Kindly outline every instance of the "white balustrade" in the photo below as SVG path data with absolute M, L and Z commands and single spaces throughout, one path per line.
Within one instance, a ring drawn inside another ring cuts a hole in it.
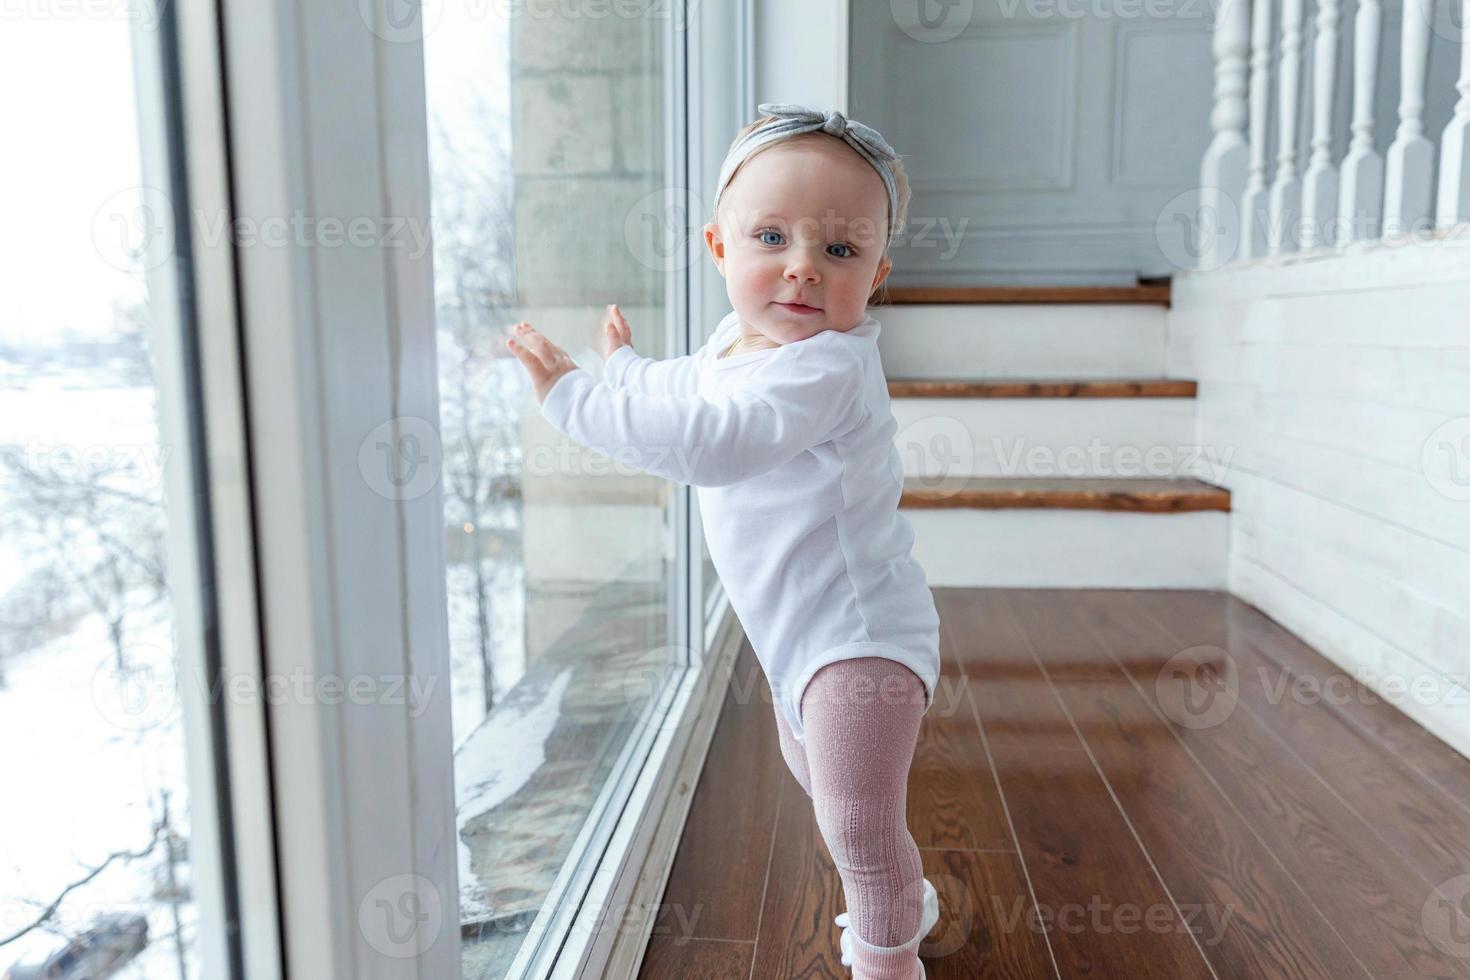
M 1430 214 L 1431 177 L 1433 165 L 1433 146 L 1424 135 L 1423 109 L 1431 22 L 1433 11 L 1432 0 L 1403 0 L 1401 35 L 1399 120 L 1395 138 L 1389 148 L 1386 159 L 1384 201 L 1384 235 L 1401 235 L 1423 227 Z
M 1337 173 L 1331 159 L 1332 109 L 1334 99 L 1338 38 L 1339 0 L 1318 0 L 1313 63 L 1313 128 L 1310 160 L 1303 180 L 1302 199 L 1302 248 L 1333 244 L 1332 224 L 1335 218 L 1337 187 Z
M 1295 251 L 1298 243 L 1296 224 L 1299 218 L 1301 190 L 1296 169 L 1297 121 L 1303 40 L 1302 29 L 1304 0 L 1283 0 L 1281 12 L 1282 41 L 1278 81 L 1278 146 L 1276 171 L 1270 192 L 1269 254 Z
M 1299 179 L 1297 161 L 1298 121 L 1304 48 L 1305 0 L 1280 0 L 1279 21 L 1273 24 L 1277 0 L 1224 0 L 1214 28 L 1215 105 L 1210 119 L 1214 135 L 1201 167 L 1202 206 L 1228 216 L 1237 200 L 1242 227 L 1236 257 L 1249 258 L 1292 252 L 1301 247 L 1341 245 L 1387 235 L 1418 234 L 1431 227 L 1470 223 L 1470 0 L 1438 0 L 1459 4 L 1459 67 L 1454 114 L 1440 136 L 1437 196 L 1434 189 L 1436 147 L 1425 132 L 1426 88 L 1435 0 L 1402 0 L 1396 131 L 1386 156 L 1374 150 L 1374 102 L 1378 89 L 1383 0 L 1358 0 L 1352 27 L 1350 143 L 1339 166 L 1332 159 L 1342 0 L 1316 0 L 1312 54 L 1310 156 Z M 1230 235 L 1202 238 L 1201 268 L 1211 268 L 1233 257 L 1224 253 Z M 1275 168 L 1268 184 L 1268 114 L 1274 81 L 1277 113 Z M 1280 59 L 1273 79 L 1271 52 L 1273 37 L 1280 37 Z
M 1214 107 L 1210 118 L 1214 135 L 1202 161 L 1200 212 L 1201 220 L 1199 250 L 1201 268 L 1212 268 L 1232 259 L 1232 236 L 1222 224 L 1238 213 L 1236 206 L 1245 188 L 1248 148 L 1244 133 L 1247 111 L 1245 102 L 1250 14 L 1249 0 L 1222 0 L 1217 15 L 1212 43 L 1215 65 Z
M 1267 250 L 1266 223 L 1266 187 L 1267 127 L 1269 103 L 1272 0 L 1254 0 L 1252 11 L 1249 97 L 1249 173 L 1240 211 L 1243 224 L 1240 245 L 1240 258 L 1247 258 L 1265 255 Z
M 1352 136 L 1348 152 L 1342 164 L 1338 212 L 1345 242 L 1377 238 L 1382 203 L 1383 185 L 1383 159 L 1374 146 L 1374 120 L 1373 101 L 1376 90 L 1382 11 L 1380 0 L 1360 0 L 1354 23 L 1353 113 L 1351 127 Z

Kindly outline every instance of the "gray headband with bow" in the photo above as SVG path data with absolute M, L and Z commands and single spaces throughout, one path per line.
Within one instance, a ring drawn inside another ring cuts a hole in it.
M 757 107 L 761 115 L 777 116 L 777 120 L 752 132 L 731 148 L 722 166 L 715 198 L 716 213 L 723 194 L 740 164 L 757 150 L 774 142 L 805 133 L 821 131 L 842 139 L 855 149 L 878 173 L 883 181 L 888 195 L 889 245 L 896 235 L 898 196 L 892 164 L 899 159 L 898 155 L 877 131 L 863 123 L 849 119 L 836 110 L 823 110 L 797 104 L 762 103 Z

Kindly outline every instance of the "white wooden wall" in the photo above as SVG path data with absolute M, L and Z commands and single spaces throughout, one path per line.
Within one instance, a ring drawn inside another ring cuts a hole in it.
M 1281 257 L 1175 277 L 1167 353 L 1167 374 L 1199 379 L 1197 438 L 1231 458 L 1225 482 L 1232 492 L 1229 590 L 1266 612 L 1461 752 L 1470 756 L 1470 364 L 1466 311 L 1470 309 L 1470 225 L 1452 229 L 1460 245 L 1358 245 L 1328 261 Z M 1408 698 L 1392 696 L 1389 683 L 1408 688 Z

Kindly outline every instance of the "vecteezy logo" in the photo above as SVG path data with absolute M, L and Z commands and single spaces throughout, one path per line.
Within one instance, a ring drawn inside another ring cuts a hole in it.
M 149 645 L 133 645 L 120 653 L 108 652 L 102 659 L 92 678 L 92 695 L 94 705 L 103 718 L 118 728 L 131 731 L 141 731 L 169 722 L 174 716 L 179 705 L 178 686 L 171 661 L 165 651 Z
M 642 196 L 630 207 L 624 222 L 625 244 L 635 261 L 653 272 L 674 272 L 686 269 L 694 259 L 692 240 L 695 230 L 693 215 L 706 213 L 698 194 L 691 194 L 683 188 L 659 188 Z
M 113 268 L 127 272 L 150 269 L 167 262 L 174 252 L 174 212 L 172 202 L 167 193 L 155 187 L 141 186 L 123 189 L 109 196 L 94 213 L 91 230 L 93 244 L 101 258 Z
M 442 0 L 361 0 L 357 0 L 360 19 L 373 34 L 391 43 L 417 43 L 425 39 L 438 24 L 443 14 Z
M 938 43 L 952 39 L 964 31 L 972 21 L 974 12 L 974 0 L 890 0 L 891 14 L 896 25 L 913 39 L 926 43 Z
M 419 417 L 403 416 L 388 420 L 374 428 L 360 443 L 358 461 L 360 473 L 373 491 L 388 499 L 395 500 L 415 499 L 430 491 L 438 482 L 442 461 L 442 445 L 437 432 L 431 423 Z
M 1470 874 L 1463 874 L 1443 882 L 1430 893 L 1421 911 L 1421 920 L 1425 933 L 1438 948 L 1457 958 L 1470 959 Z
M 1177 269 L 1212 269 L 1231 261 L 1236 255 L 1242 232 L 1239 208 L 1229 194 L 1212 188 L 1191 188 L 1171 198 L 1160 211 L 1156 220 L 1155 233 L 1156 243 L 1163 258 Z
M 1443 496 L 1458 501 L 1470 501 L 1470 416 L 1462 416 L 1450 420 L 1437 427 L 1426 440 L 1421 450 L 1421 468 L 1432 487 Z
M 1436 3 L 1427 2 L 1416 5 L 1419 15 L 1427 19 L 1434 35 L 1450 42 L 1456 48 L 1470 40 L 1470 23 L 1466 23 L 1470 14 L 1461 3 Z
M 678 645 L 666 645 L 651 650 L 639 658 L 639 665 L 620 673 L 625 712 L 635 725 L 657 731 L 674 730 L 695 721 L 692 713 L 678 713 L 666 710 L 660 702 L 668 694 L 676 690 L 685 671 L 683 665 L 690 660 L 691 654 L 688 648 Z
M 443 903 L 437 889 L 428 879 L 416 874 L 402 874 L 385 879 L 369 890 L 360 903 L 358 921 L 362 934 L 371 947 L 384 955 L 395 958 L 408 958 L 420 955 L 437 940 L 443 925 Z
M 951 416 L 935 414 L 922 417 L 910 423 L 896 434 L 894 441 L 903 470 L 895 476 L 901 479 L 906 475 L 916 476 L 926 491 L 938 490 L 947 478 L 971 475 L 975 465 L 975 447 L 972 434 L 960 420 Z M 957 481 L 950 485 L 956 493 L 964 484 Z
M 1220 725 L 1232 714 L 1238 702 L 1239 684 L 1238 672 L 1228 652 L 1218 646 L 1200 645 L 1184 650 L 1170 658 L 1163 666 L 1156 677 L 1155 692 L 1161 711 L 1172 721 L 1184 728 L 1205 729 Z

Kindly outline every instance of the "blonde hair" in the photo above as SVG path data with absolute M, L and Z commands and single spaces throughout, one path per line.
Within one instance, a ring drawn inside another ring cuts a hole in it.
M 892 164 L 894 183 L 897 194 L 894 227 L 889 229 L 890 244 L 895 228 L 904 227 L 911 195 L 910 183 L 900 156 Z M 728 183 L 733 184 L 735 178 L 748 160 L 771 148 L 796 139 L 815 137 L 824 137 L 848 145 L 844 139 L 819 131 L 815 131 L 776 140 L 757 149 L 737 166 Z M 777 116 L 762 116 L 742 128 L 731 142 L 730 151 L 750 134 L 778 120 Z M 881 258 L 889 256 L 890 246 L 886 242 Z M 718 223 L 718 208 L 712 220 Z M 886 291 L 887 279 L 879 289 Z

